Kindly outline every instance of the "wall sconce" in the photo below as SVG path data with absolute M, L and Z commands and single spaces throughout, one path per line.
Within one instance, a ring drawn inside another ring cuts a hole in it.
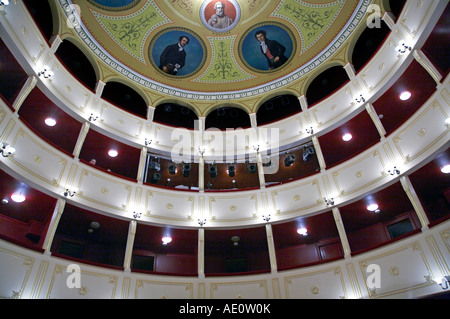
M 405 41 L 402 41 L 398 44 L 400 45 L 396 47 L 396 49 L 399 53 L 403 54 L 407 51 L 411 51 L 412 49 L 412 47 L 408 45 L 407 45 Z
M 147 146 L 151 144 L 152 143 L 152 139 L 149 139 L 145 138 L 145 146 Z
M 5 7 L 9 5 L 9 0 L 0 0 L 0 11 L 3 11 Z
M 96 121 L 98 119 L 98 115 L 96 115 L 93 113 L 91 113 L 90 117 L 87 119 L 91 122 L 92 122 Z
M 267 215 L 262 215 L 262 219 L 267 222 L 269 222 L 271 218 L 271 215 L 269 214 Z
M 69 196 L 72 197 L 76 194 L 76 191 L 74 190 L 70 190 L 69 188 L 65 188 L 67 189 L 64 192 L 64 196 L 67 197 Z
M 142 214 L 141 212 L 133 212 L 133 218 L 136 219 L 140 218 Z
M 2 143 L 1 146 L 0 153 L 1 153 L 3 157 L 8 157 L 9 155 L 13 155 L 15 152 L 15 148 L 11 147 L 8 143 Z
M 328 205 L 326 206 L 330 206 L 334 205 L 335 201 L 334 203 L 334 198 L 327 199 L 326 197 L 323 198 L 324 202 Z
M 238 236 L 233 236 L 231 237 L 231 241 L 232 241 L 234 246 L 238 246 L 239 245 L 240 237 Z
M 45 66 L 42 71 L 41 70 L 38 74 L 38 76 L 43 76 L 45 78 L 51 78 L 54 74 L 49 68 L 48 66 Z
M 205 152 L 205 149 L 203 148 L 198 147 L 198 151 L 201 157 L 202 156 L 203 156 Z
M 400 169 L 399 171 L 395 165 L 392 170 L 388 170 L 388 173 L 391 175 L 400 175 Z
M 255 152 L 259 153 L 260 145 L 256 145 L 256 147 L 254 144 L 253 148 L 255 151 Z
M 198 219 L 198 223 L 201 227 L 206 223 L 206 219 Z
M 360 96 L 354 99 L 358 102 L 356 103 L 362 103 L 366 102 L 366 101 L 362 94 L 360 94 Z
M 305 129 L 306 133 L 311 135 L 315 133 L 314 132 L 313 127 L 309 127 L 311 128 L 307 128 Z
M 450 278 L 450 276 L 444 276 L 442 279 L 441 283 L 439 283 L 439 284 L 443 290 L 447 290 L 449 286 Z
M 299 235 L 306 236 L 308 235 L 307 230 L 307 229 L 303 227 L 298 229 L 297 228 L 297 232 Z

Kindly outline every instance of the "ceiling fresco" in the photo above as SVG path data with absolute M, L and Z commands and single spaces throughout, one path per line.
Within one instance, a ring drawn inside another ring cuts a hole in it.
M 351 34 L 361 23 L 371 0 L 317 0 L 305 2 L 301 0 L 270 1 L 266 0 L 160 0 L 156 1 L 130 0 L 103 1 L 59 0 L 59 4 L 68 17 L 76 5 L 81 18 L 81 24 L 74 30 L 95 56 L 116 72 L 150 89 L 167 92 L 183 98 L 206 99 L 217 98 L 217 93 L 226 93 L 221 98 L 239 98 L 253 96 L 267 90 L 291 85 L 320 66 L 348 42 Z M 178 43 L 181 38 L 186 42 L 180 52 Z

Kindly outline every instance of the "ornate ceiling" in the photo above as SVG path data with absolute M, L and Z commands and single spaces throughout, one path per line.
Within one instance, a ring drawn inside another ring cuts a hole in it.
M 270 1 L 266 0 L 225 0 L 225 14 L 233 19 L 228 27 L 213 27 L 207 24 L 214 11 L 215 0 L 170 0 L 152 1 L 128 0 L 108 2 L 97 0 L 82 1 L 74 0 L 75 7 L 67 0 L 58 0 L 69 22 L 75 9 L 79 11 L 83 23 L 74 27 L 69 24 L 60 26 L 66 29 L 63 36 L 75 31 L 97 61 L 97 71 L 104 82 L 121 75 L 158 95 L 163 93 L 189 100 L 215 100 L 244 99 L 275 91 L 293 92 L 298 96 L 303 94 L 315 75 L 332 65 L 345 65 L 349 60 L 353 35 L 358 34 L 366 27 L 365 18 L 368 7 L 373 1 L 316 0 L 306 2 L 299 0 Z M 166 46 L 176 44 L 180 36 L 189 36 L 189 42 L 185 47 L 185 63 L 175 75 L 166 73 L 159 68 L 161 55 Z M 278 42 L 284 49 L 285 61 L 273 69 L 269 69 L 266 57 L 261 53 L 260 44 L 255 35 L 260 30 L 266 31 L 266 39 Z

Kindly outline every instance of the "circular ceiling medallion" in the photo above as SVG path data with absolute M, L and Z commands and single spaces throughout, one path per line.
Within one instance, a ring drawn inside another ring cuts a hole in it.
M 205 44 L 201 38 L 190 30 L 178 27 L 174 27 L 163 30 L 155 35 L 149 47 L 149 56 L 150 60 L 155 67 L 164 74 L 168 76 L 174 76 L 178 77 L 189 76 L 196 73 L 202 67 L 205 62 L 206 54 Z
M 202 22 L 205 27 L 212 31 L 220 33 L 229 31 L 235 27 L 239 22 L 241 13 L 240 8 L 238 4 L 235 0 L 208 0 L 203 2 L 200 11 L 200 17 Z
M 133 7 L 141 1 L 139 0 L 88 0 L 88 1 L 96 6 L 101 8 L 105 10 L 116 11 L 121 11 L 129 9 Z
M 239 53 L 241 58 L 248 68 L 260 72 L 274 71 L 286 65 L 292 58 L 296 50 L 296 43 L 293 35 L 284 25 L 275 22 L 267 23 L 263 22 L 254 26 L 245 32 L 239 44 Z

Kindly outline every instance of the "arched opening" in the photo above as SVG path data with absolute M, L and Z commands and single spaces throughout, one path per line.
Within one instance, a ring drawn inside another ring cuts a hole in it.
M 130 87 L 124 84 L 119 82 L 111 81 L 106 84 L 103 90 L 102 94 L 102 98 L 122 108 L 139 116 L 146 118 L 147 114 L 147 104 L 140 94 Z
M 88 88 L 94 92 L 97 81 L 96 73 L 90 61 L 85 55 L 75 44 L 68 40 L 64 40 L 59 46 L 56 52 L 56 55 L 73 75 Z
M 289 94 L 274 97 L 263 103 L 258 109 L 257 113 L 256 113 L 258 125 L 263 125 L 292 115 L 296 113 L 301 112 L 301 108 L 299 100 L 296 96 Z
M 192 129 L 195 127 L 195 120 L 198 120 L 198 117 L 193 110 L 185 106 L 173 103 L 165 103 L 157 106 L 154 113 L 153 121 L 158 123 L 165 124 L 177 127 L 182 127 Z
M 334 66 L 324 71 L 315 78 L 310 84 L 307 89 L 306 96 L 309 106 L 311 106 L 321 100 L 325 98 L 331 94 L 336 90 L 350 80 L 345 70 L 342 66 Z
M 363 67 L 371 58 L 377 51 L 386 38 L 390 31 L 389 27 L 385 23 L 381 22 L 379 28 L 375 27 L 372 28 L 368 27 L 363 31 L 354 45 L 353 52 L 351 57 L 352 63 L 356 72 L 360 71 Z
M 213 111 L 206 117 L 205 124 L 205 129 L 211 128 L 215 128 L 223 130 L 229 128 L 247 128 L 251 126 L 249 114 L 243 110 L 235 107 L 222 107 Z

